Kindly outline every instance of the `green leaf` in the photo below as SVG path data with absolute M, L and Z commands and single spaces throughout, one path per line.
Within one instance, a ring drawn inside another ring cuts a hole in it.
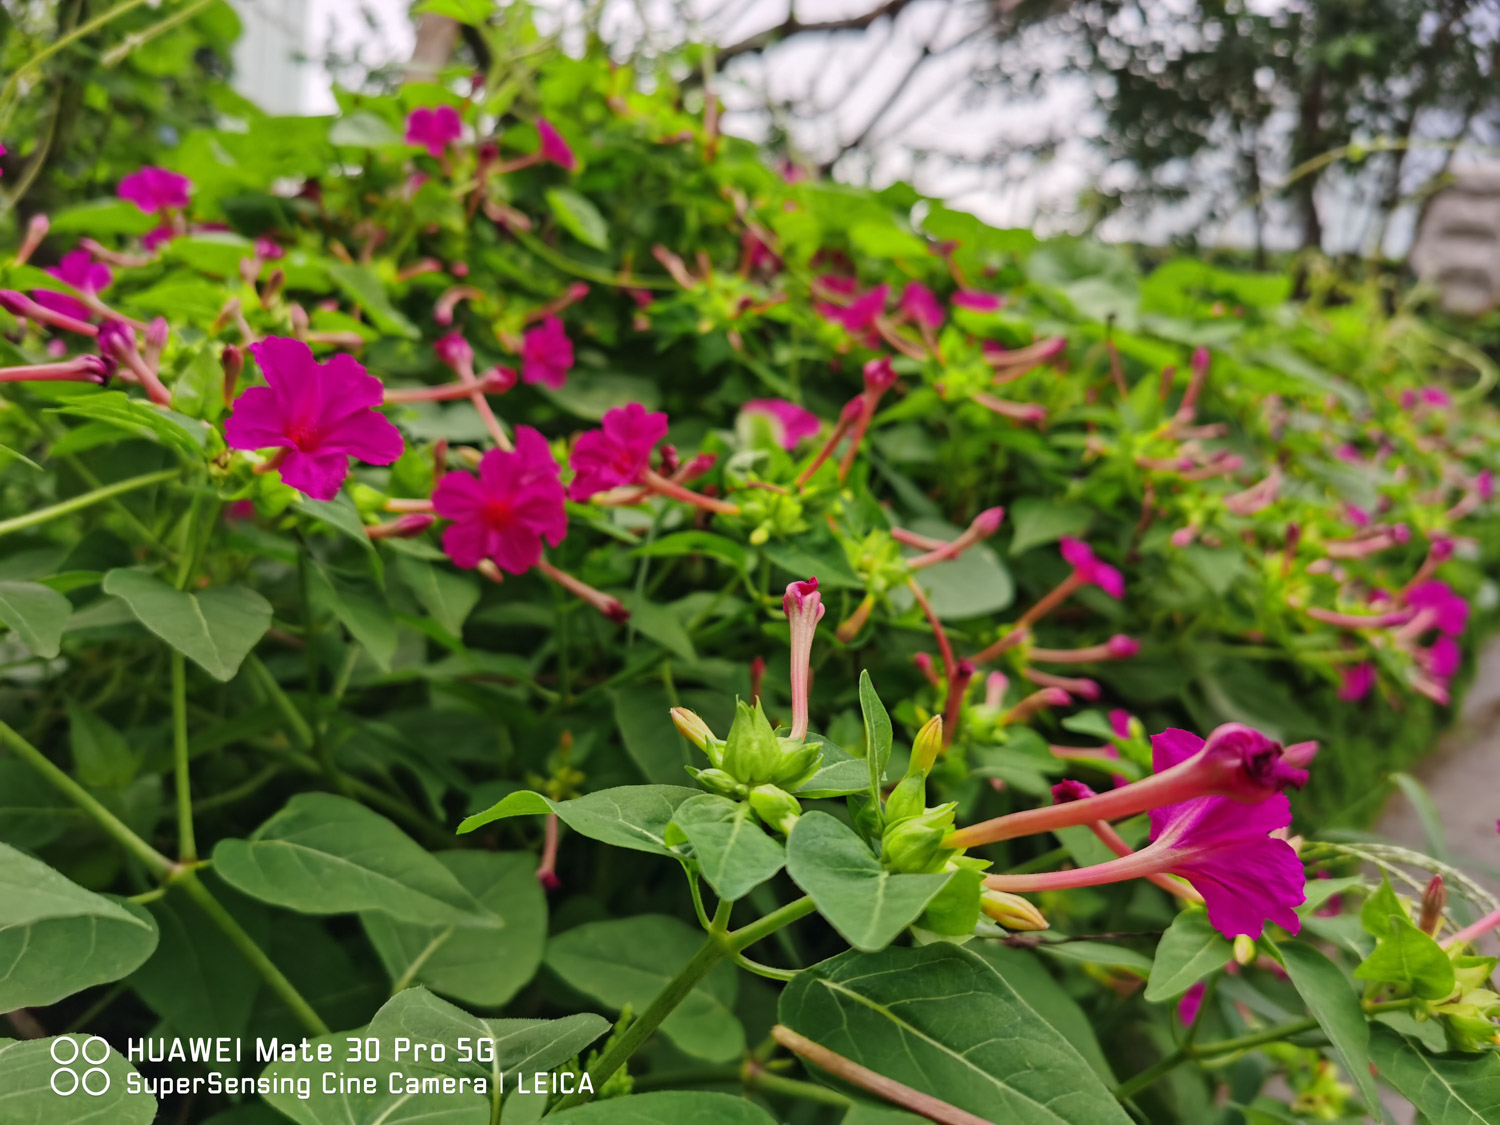
M 609 226 L 590 200 L 572 189 L 559 187 L 546 189 L 545 195 L 548 205 L 560 224 L 579 241 L 598 250 L 607 250 L 609 243 Z
M 512 793 L 485 811 L 468 818 L 459 825 L 458 833 L 467 833 L 493 821 L 517 815 L 541 815 L 554 811 L 565 825 L 584 836 L 614 846 L 677 858 L 677 853 L 665 843 L 665 832 L 678 807 L 689 798 L 701 795 L 701 790 L 669 785 L 621 786 L 588 794 L 573 800 L 554 802 L 530 790 Z
M 77 778 L 89 787 L 121 789 L 135 779 L 141 767 L 141 754 L 107 721 L 70 698 L 66 701 L 72 757 Z
M 1456 983 L 1453 963 L 1434 939 L 1420 929 L 1403 913 L 1390 915 L 1390 929 L 1378 942 L 1375 950 L 1355 969 L 1354 976 L 1359 980 L 1404 985 L 1420 998 L 1430 1000 L 1443 1000 L 1452 993 Z
M 424 0 L 412 14 L 430 14 L 450 17 L 461 22 L 481 27 L 495 11 L 495 0 Z
M 81 233 L 96 237 L 102 234 L 136 235 L 145 233 L 157 225 L 158 218 L 144 213 L 132 203 L 118 198 L 103 198 L 79 203 L 53 212 L 50 217 L 50 232 L 54 234 Z
M 371 112 L 362 111 L 337 118 L 330 128 L 328 138 L 330 144 L 341 146 L 372 148 L 401 144 L 403 137 L 381 117 Z
M 697 654 L 691 639 L 678 615 L 669 607 L 652 602 L 643 595 L 637 595 L 632 593 L 621 600 L 630 614 L 629 625 L 670 652 L 690 662 L 697 660 Z
M 743 1097 L 722 1093 L 699 1091 L 674 1090 L 643 1093 L 624 1099 L 611 1099 L 588 1103 L 550 1116 L 545 1120 L 563 1125 L 686 1125 L 690 1123 L 711 1123 L 715 1125 L 775 1125 L 775 1119 L 759 1106 Z
M 636 557 L 678 557 L 688 555 L 706 555 L 726 561 L 735 571 L 743 572 L 748 569 L 750 551 L 735 540 L 706 531 L 693 530 L 676 532 L 644 545 L 633 552 Z
M 1194 907 L 1181 911 L 1163 935 L 1158 945 L 1148 981 L 1145 997 L 1148 1002 L 1156 1003 L 1173 999 L 1184 993 L 1195 983 L 1226 965 L 1234 954 L 1232 944 L 1215 930 L 1208 920 L 1206 912 Z
M 238 586 L 216 587 L 192 593 L 180 591 L 144 571 L 127 568 L 108 571 L 102 582 L 103 592 L 121 598 L 144 626 L 224 683 L 234 678 L 245 658 L 271 625 L 272 607 L 257 591 Z
M 1428 1054 L 1406 1038 L 1386 1027 L 1376 1024 L 1371 1029 L 1371 1056 L 1381 1076 L 1414 1106 L 1429 1125 L 1491 1125 L 1500 1118 L 1500 1057 L 1495 1054 Z
M 213 231 L 173 239 L 164 247 L 163 256 L 169 261 L 185 263 L 197 271 L 222 278 L 237 278 L 241 261 L 254 255 L 253 243 L 242 236 L 229 231 Z
M 1392 915 L 1405 915 L 1405 911 L 1391 886 L 1388 876 L 1383 875 L 1381 885 L 1365 899 L 1360 912 L 1360 921 L 1364 931 L 1377 938 L 1383 938 L 1390 932 Z
M 150 956 L 159 938 L 149 916 L 80 887 L 49 866 L 9 846 L 0 844 L 0 1009 L 7 1011 L 25 1007 L 44 1007 L 84 989 L 127 976 Z
M 1115 1076 L 1105 1056 L 1092 1023 L 1081 1007 L 1048 970 L 1045 964 L 1034 953 L 986 941 L 972 943 L 967 949 L 981 958 L 1034 1010 L 1084 1056 L 1100 1079 L 1111 1086 L 1115 1084 Z
M 1138 951 L 1122 946 L 1103 942 L 1089 941 L 1060 941 L 1050 942 L 1044 939 L 1036 948 L 1038 952 L 1056 960 L 1125 969 L 1143 978 L 1149 977 L 1153 961 Z
M 156 407 L 147 401 L 130 397 L 119 391 L 101 391 L 71 398 L 63 404 L 49 409 L 48 412 L 88 418 L 104 423 L 121 430 L 174 448 L 191 461 L 202 460 L 209 427 L 203 421 Z
M 101 1038 L 77 1034 L 51 1038 L 17 1041 L 0 1041 L 0 1120 L 7 1125 L 150 1125 L 157 1117 L 156 1099 L 148 1092 L 128 1093 L 127 1080 L 137 1071 Z M 70 1072 L 79 1082 L 76 1087 L 58 1071 Z M 57 1060 L 71 1057 L 76 1061 L 62 1067 Z M 67 1097 L 59 1096 L 58 1090 L 73 1090 Z M 59 1040 L 71 1040 L 70 1047 Z
M 865 759 L 850 754 L 834 744 L 824 741 L 822 745 L 822 757 L 818 771 L 810 780 L 795 791 L 795 795 L 801 798 L 822 798 L 850 795 L 869 791 L 869 770 Z M 818 735 L 809 734 L 808 742 L 819 741 Z
M 575 369 L 562 387 L 553 389 L 540 384 L 536 388 L 543 396 L 565 411 L 583 419 L 599 422 L 610 409 L 636 401 L 649 411 L 660 406 L 661 390 L 657 383 L 632 375 Z
M 1007 519 L 1014 531 L 1009 553 L 1014 557 L 1032 548 L 1056 541 L 1065 536 L 1081 536 L 1094 516 L 1094 509 L 1035 497 L 1027 497 L 1016 501 L 1008 508 Z
M 1370 1073 L 1369 1039 L 1370 1029 L 1358 995 L 1343 973 L 1328 957 L 1306 943 L 1293 940 L 1278 944 L 1276 948 L 1291 982 L 1338 1051 L 1346 1071 L 1355 1084 L 1368 1114 L 1383 1122 L 1384 1114 L 1377 1087 Z
M 840 546 L 830 537 L 803 535 L 796 544 L 775 542 L 766 544 L 760 551 L 777 568 L 800 579 L 815 575 L 823 589 L 865 589 L 865 581 L 854 574 Z
M 72 605 L 66 597 L 45 586 L 33 582 L 0 581 L 0 621 L 14 630 L 19 640 L 35 655 L 49 659 L 58 656 L 63 629 L 72 611 Z
M 994 614 L 1010 606 L 1015 596 L 1014 582 L 1009 570 L 990 546 L 980 542 L 956 558 L 924 568 L 917 576 L 937 617 L 944 621 L 953 621 Z M 943 520 L 918 519 L 911 521 L 910 529 L 935 538 L 952 539 L 961 532 Z M 895 592 L 893 599 L 899 605 L 910 604 L 910 592 L 902 589 Z M 907 558 L 922 553 L 908 549 Z
M 396 626 L 389 603 L 380 589 L 372 583 L 335 572 L 315 561 L 308 560 L 309 591 L 315 607 L 333 614 L 370 656 L 380 668 L 389 672 L 398 641 Z
M 326 260 L 323 265 L 329 276 L 344 293 L 364 309 L 376 327 L 387 333 L 415 340 L 420 338 L 420 332 L 410 321 L 391 305 L 381 281 L 370 269 L 362 266 Z
M 408 922 L 498 928 L 504 923 L 484 908 L 444 865 L 382 816 L 347 798 L 325 793 L 299 793 L 246 839 L 222 839 L 213 852 L 214 869 L 225 882 L 251 897 L 306 914 L 319 915 L 379 911 Z
M 670 916 L 645 914 L 623 919 L 589 923 L 554 936 L 549 942 L 544 962 L 565 984 L 618 1013 L 628 1005 L 636 1014 L 644 1011 L 675 974 L 697 954 L 706 937 L 700 930 Z M 745 1051 L 745 1031 L 733 1011 L 738 981 L 732 965 L 724 961 L 711 970 L 662 1024 L 661 1031 L 682 1053 L 714 1063 L 739 1058 Z
M 886 871 L 854 831 L 829 814 L 814 811 L 803 815 L 790 833 L 786 849 L 788 874 L 811 897 L 821 913 L 849 944 L 862 951 L 880 950 L 894 941 L 909 924 L 916 920 L 947 883 L 951 874 L 896 874 Z
M 990 1121 L 1085 1125 L 1123 1125 L 1130 1120 L 1064 1030 L 1044 1017 L 1007 978 L 1003 969 L 960 947 L 939 943 L 912 949 L 894 948 L 872 954 L 846 953 L 799 973 L 783 992 L 779 1006 L 779 1021 L 806 1037 L 867 1068 Z
M 429 1051 L 419 1063 L 423 1070 L 459 1077 L 485 1078 L 494 1089 L 505 1073 L 529 1075 L 562 1066 L 608 1030 L 610 1025 L 602 1016 L 586 1013 L 555 1019 L 479 1019 L 418 986 L 401 991 L 385 1003 L 371 1021 L 366 1034 L 381 1041 L 383 1057 L 393 1057 L 396 1038 L 403 1037 L 417 1043 L 447 1047 L 445 1060 L 431 1061 Z M 464 1039 L 471 1045 L 469 1061 L 463 1060 L 456 1047 Z M 479 1046 L 485 1039 L 493 1044 L 493 1060 L 486 1061 L 490 1053 Z
M 785 851 L 780 842 L 766 834 L 748 804 L 711 794 L 703 794 L 682 803 L 674 816 L 673 824 L 682 830 L 693 850 L 703 875 L 720 899 L 737 900 L 781 870 L 785 863 Z
M 893 746 L 893 731 L 889 716 L 874 687 L 868 669 L 861 669 L 858 687 L 860 704 L 864 723 L 865 741 L 865 754 L 871 797 L 879 808 L 886 766 Z
M 397 554 L 395 566 L 396 572 L 422 606 L 443 629 L 454 637 L 461 638 L 464 623 L 481 596 L 478 583 L 471 575 L 463 574 L 405 554 Z
M 692 752 L 688 744 L 677 731 L 670 717 L 671 702 L 664 688 L 652 685 L 611 690 L 607 693 L 611 702 L 614 719 L 627 753 L 649 782 L 667 785 L 686 779 L 685 767 L 692 763 Z
M 483 907 L 503 921 L 502 930 L 449 926 L 426 926 L 400 922 L 386 913 L 361 913 L 361 923 L 393 981 L 414 981 L 463 1003 L 492 1008 L 506 1004 L 534 975 L 541 964 L 547 929 L 547 899 L 535 875 L 536 859 L 529 853 L 498 853 L 483 851 L 448 851 L 434 856 Z

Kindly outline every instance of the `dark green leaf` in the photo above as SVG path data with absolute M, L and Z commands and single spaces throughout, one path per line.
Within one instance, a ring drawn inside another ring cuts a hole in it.
M 1093 510 L 1048 499 L 1028 497 L 1015 501 L 1007 510 L 1007 520 L 1014 530 L 1010 550 L 1012 556 L 1019 555 L 1035 547 L 1054 542 L 1065 536 L 1080 536 L 1086 530 L 1094 514 Z
M 1430 1125 L 1492 1125 L 1500 1116 L 1500 1055 L 1444 1054 L 1430 1055 L 1402 1036 L 1386 1027 L 1376 1025 L 1371 1030 L 1371 1056 L 1381 1076 L 1411 1102 Z
M 217 679 L 227 682 L 233 678 L 245 658 L 271 625 L 272 607 L 260 594 L 243 586 L 216 587 L 192 593 L 177 590 L 142 570 L 118 569 L 106 573 L 101 587 L 105 593 L 122 599 L 141 623 Z
M 573 800 L 556 802 L 530 791 L 512 793 L 487 810 L 468 818 L 460 824 L 458 832 L 465 833 L 496 820 L 519 815 L 541 815 L 554 811 L 563 823 L 582 835 L 618 847 L 676 857 L 676 853 L 665 843 L 665 831 L 677 808 L 687 799 L 700 795 L 700 790 L 669 785 L 622 786 L 589 794 Z
M 150 1125 L 156 1119 L 157 1103 L 151 1093 L 128 1093 L 127 1080 L 137 1072 L 128 1061 L 112 1048 L 103 1056 L 107 1042 L 80 1033 L 52 1038 L 17 1041 L 0 1040 L 0 1120 L 7 1125 Z M 59 1070 L 72 1074 L 79 1084 L 58 1074 Z M 64 1068 L 58 1059 L 73 1058 L 74 1062 Z M 60 1090 L 73 1091 L 66 1097 L 58 1096 Z M 61 1039 L 71 1040 L 71 1045 L 60 1044 Z
M 561 225 L 580 242 L 599 250 L 607 250 L 609 242 L 609 232 L 608 225 L 593 203 L 586 197 L 568 188 L 549 188 L 544 194 L 550 209 Z
M 859 681 L 859 696 L 865 735 L 865 753 L 870 793 L 874 802 L 880 802 L 885 770 L 893 747 L 893 730 L 889 716 L 873 685 L 868 670 L 861 670 Z
M 734 1095 L 702 1091 L 673 1090 L 643 1093 L 624 1099 L 613 1099 L 586 1104 L 549 1116 L 548 1120 L 563 1125 L 686 1125 L 693 1123 L 720 1125 L 775 1125 L 775 1120 L 755 1103 Z

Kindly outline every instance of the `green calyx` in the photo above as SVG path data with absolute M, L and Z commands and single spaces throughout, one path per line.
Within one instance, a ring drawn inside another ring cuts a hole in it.
M 822 757 L 821 745 L 777 736 L 757 699 L 753 708 L 742 701 L 737 702 L 735 718 L 724 745 L 720 764 L 722 771 L 738 783 L 749 788 L 765 785 L 774 785 L 786 790 L 796 790 L 816 773 Z

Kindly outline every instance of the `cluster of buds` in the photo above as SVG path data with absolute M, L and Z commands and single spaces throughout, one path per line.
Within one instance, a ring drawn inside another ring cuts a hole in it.
M 710 791 L 739 800 L 747 800 L 761 820 L 776 831 L 788 834 L 802 810 L 792 792 L 804 785 L 817 773 L 822 759 L 821 744 L 776 733 L 766 716 L 758 699 L 753 706 L 738 700 L 735 718 L 725 739 L 718 739 L 700 716 L 685 708 L 674 708 L 670 715 L 679 732 L 705 753 L 711 765 L 705 769 L 690 768 L 689 772 Z

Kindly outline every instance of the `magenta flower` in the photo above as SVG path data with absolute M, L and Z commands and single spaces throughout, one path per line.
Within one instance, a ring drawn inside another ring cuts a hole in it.
M 441 363 L 455 370 L 462 368 L 468 368 L 472 363 L 474 356 L 472 348 L 460 332 L 450 332 L 434 342 L 434 350 Z
M 108 266 L 94 262 L 87 250 L 75 250 L 63 256 L 58 265 L 46 269 L 46 273 L 82 293 L 93 294 L 106 289 L 112 283 L 112 273 Z M 79 320 L 88 320 L 91 314 L 90 310 L 76 299 L 61 293 L 47 290 L 35 290 L 32 295 L 37 304 Z
M 899 301 L 900 308 L 915 323 L 931 328 L 935 328 L 941 325 L 945 317 L 944 309 L 931 289 L 920 283 L 914 281 L 908 283 L 903 289 Z
M 121 180 L 117 190 L 119 197 L 133 203 L 146 215 L 169 209 L 182 209 L 188 207 L 191 182 L 187 177 L 156 166 L 146 166 L 128 175 Z
M 579 437 L 571 454 L 570 463 L 575 475 L 569 489 L 570 499 L 583 501 L 598 493 L 635 482 L 647 471 L 654 446 L 667 434 L 668 420 L 664 413 L 647 411 L 637 402 L 613 409 L 605 414 L 600 429 L 586 432 Z
M 826 319 L 842 325 L 850 334 L 857 335 L 867 333 L 873 326 L 876 319 L 883 313 L 890 291 L 889 285 L 881 285 L 863 294 L 857 295 L 857 283 L 851 279 L 825 278 L 820 283 L 827 289 L 838 292 L 846 292 L 854 298 L 848 305 L 842 306 L 828 302 L 815 302 L 815 309 Z
M 574 362 L 574 350 L 560 319 L 555 316 L 547 316 L 540 324 L 525 333 L 522 350 L 522 379 L 529 384 L 542 384 L 554 390 L 562 387 Z
M 462 121 L 456 109 L 449 105 L 441 105 L 434 107 L 420 107 L 411 111 L 406 120 L 405 143 L 422 147 L 434 158 L 440 157 L 449 144 L 459 139 L 462 133 Z
M 1493 470 L 1485 469 L 1479 472 L 1475 479 L 1475 487 L 1481 501 L 1487 502 L 1493 498 L 1495 492 L 1494 475 Z
M 1436 387 L 1425 387 L 1415 391 L 1409 389 L 1402 392 L 1401 401 L 1402 408 L 1409 411 L 1420 405 L 1448 408 L 1452 405 L 1451 396 L 1443 389 Z
M 1367 661 L 1343 667 L 1339 671 L 1341 685 L 1337 693 L 1340 700 L 1346 702 L 1356 702 L 1364 698 L 1376 684 L 1376 668 Z
M 785 590 L 783 606 L 790 628 L 790 669 L 793 715 L 789 736 L 794 739 L 805 738 L 809 725 L 810 657 L 812 643 L 817 625 L 825 613 L 818 590 L 818 581 L 815 576 L 807 580 L 790 583 Z
M 1435 678 L 1445 681 L 1457 673 L 1462 661 L 1462 652 L 1457 643 L 1449 636 L 1440 635 L 1428 648 L 1417 650 L 1416 655 L 1418 662 L 1427 673 Z
M 1098 560 L 1088 545 L 1077 539 L 1063 536 L 1060 541 L 1062 557 L 1073 567 L 1073 574 L 1079 583 L 1099 586 L 1110 598 L 1121 599 L 1125 591 L 1123 577 L 1119 570 Z
M 959 289 L 952 298 L 952 303 L 959 307 L 978 312 L 992 312 L 997 311 L 1005 305 L 1005 298 L 1001 296 L 970 289 Z
M 1406 591 L 1405 600 L 1408 605 L 1421 612 L 1430 611 L 1432 626 L 1447 636 L 1455 637 L 1461 634 L 1465 628 L 1470 605 L 1445 582 L 1438 580 L 1430 580 L 1415 585 Z
M 153 253 L 160 246 L 175 239 L 178 233 L 170 224 L 162 224 L 141 236 L 142 247 L 149 253 Z
M 1190 987 L 1179 1000 L 1177 1007 L 1178 1017 L 1185 1026 L 1190 1026 L 1196 1021 L 1206 990 L 1206 982 L 1200 981 Z
M 254 250 L 255 256 L 263 261 L 281 260 L 285 255 L 284 249 L 275 240 L 263 235 L 256 238 L 254 244 Z
M 227 445 L 240 450 L 279 449 L 275 462 L 284 482 L 316 500 L 333 500 L 347 476 L 349 456 L 376 465 L 391 464 L 403 453 L 404 440 L 394 425 L 374 409 L 383 401 L 383 385 L 350 356 L 341 354 L 319 364 L 306 344 L 290 338 L 270 337 L 249 346 L 269 385 L 245 390 L 236 400 L 224 430 Z
M 1132 717 L 1129 712 L 1123 709 L 1115 708 L 1108 713 L 1108 718 L 1114 738 L 1123 740 L 1131 738 L 1131 725 Z
M 796 404 L 783 399 L 757 399 L 748 401 L 741 407 L 741 414 L 748 417 L 763 419 L 769 424 L 774 439 L 783 448 L 792 452 L 803 439 L 816 435 L 823 425 L 816 415 Z
M 540 138 L 539 154 L 543 160 L 558 165 L 568 172 L 573 172 L 577 165 L 576 156 L 567 142 L 551 123 L 544 118 L 538 117 L 535 124 Z
M 488 558 L 506 573 L 521 574 L 541 561 L 543 542 L 556 547 L 566 535 L 565 495 L 556 462 L 543 435 L 529 427 L 519 425 L 516 429 L 514 451 L 490 450 L 482 457 L 477 478 L 466 472 L 448 472 L 437 485 L 432 498 L 436 514 L 453 522 L 443 533 L 443 547 L 457 566 L 471 570 Z

